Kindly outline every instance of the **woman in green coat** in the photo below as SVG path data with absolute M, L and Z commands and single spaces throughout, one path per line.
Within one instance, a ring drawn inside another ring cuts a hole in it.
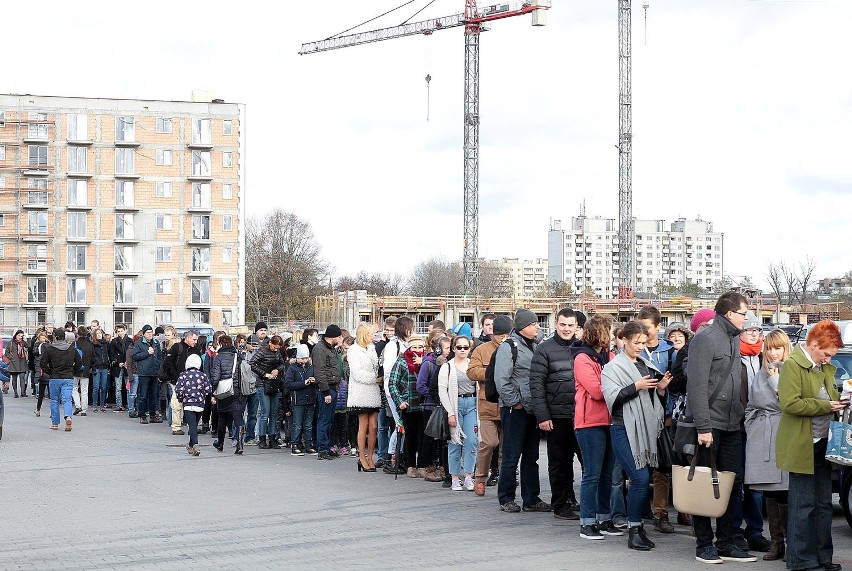
M 777 467 L 789 473 L 787 548 L 787 569 L 794 570 L 822 567 L 827 571 L 837 571 L 842 567 L 832 562 L 833 548 L 831 535 L 832 505 L 831 465 L 825 458 L 829 423 L 836 412 L 843 409 L 847 403 L 840 402 L 835 383 L 835 367 L 829 364 L 831 359 L 843 345 L 840 329 L 833 321 L 823 320 L 810 330 L 804 345 L 797 346 L 781 371 L 778 390 L 782 414 L 777 434 L 776 449 Z

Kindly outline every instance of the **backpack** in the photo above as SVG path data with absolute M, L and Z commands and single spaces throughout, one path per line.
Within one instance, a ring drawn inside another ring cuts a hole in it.
M 499 403 L 499 392 L 496 386 L 495 378 L 496 350 L 486 368 L 485 375 L 485 397 L 488 402 Z M 518 351 L 515 341 L 511 338 L 507 338 L 504 342 L 510 345 L 512 357 L 512 366 L 514 367 L 517 361 Z
M 391 342 L 387 342 L 383 347 L 381 352 L 379 353 L 378 360 L 379 365 L 377 372 L 377 379 L 380 379 L 383 383 L 385 374 L 383 366 L 384 358 L 384 353 L 390 343 Z M 397 348 L 397 356 L 399 356 L 401 349 L 401 345 L 399 340 L 395 338 L 394 342 Z
M 241 358 L 239 367 L 240 381 L 240 391 L 242 395 L 247 396 L 252 395 L 256 393 L 256 377 L 250 366 L 248 358 Z
M 81 361 L 81 365 L 77 368 L 76 373 L 80 374 L 85 370 L 85 366 L 82 362 L 83 358 L 83 351 L 79 348 L 77 346 L 77 342 L 75 340 L 74 344 L 74 347 Z

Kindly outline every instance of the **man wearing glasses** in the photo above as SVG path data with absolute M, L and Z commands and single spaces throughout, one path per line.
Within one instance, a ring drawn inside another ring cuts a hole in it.
M 386 395 L 382 389 L 382 405 L 379 411 L 378 420 L 378 432 L 377 436 L 378 454 L 378 459 L 376 463 L 376 468 L 382 468 L 390 457 L 388 451 L 391 431 L 395 429 L 395 424 L 392 416 L 388 414 L 387 410 Z M 384 374 L 390 374 L 390 371 L 384 372 L 382 361 L 382 354 L 385 347 L 394 336 L 397 318 L 393 315 L 385 319 L 382 338 L 379 342 L 374 344 L 375 349 L 379 359 L 379 369 L 377 374 L 380 386 L 383 385 L 383 378 Z
M 740 427 L 744 417 L 744 408 L 741 372 L 740 334 L 748 314 L 746 297 L 730 290 L 718 298 L 714 308 L 715 314 L 712 324 L 697 334 L 690 344 L 687 368 L 687 391 L 698 437 L 698 463 L 708 467 L 711 453 L 714 457 L 718 470 L 736 472 L 734 490 L 741 489 L 743 478 L 742 445 Z M 725 515 L 717 519 L 716 540 L 714 547 L 714 534 L 710 518 L 697 516 L 692 518 L 696 541 L 696 560 L 705 563 L 720 563 L 724 561 L 752 562 L 758 559 L 735 545 L 733 531 L 734 517 L 737 496 L 732 492 Z

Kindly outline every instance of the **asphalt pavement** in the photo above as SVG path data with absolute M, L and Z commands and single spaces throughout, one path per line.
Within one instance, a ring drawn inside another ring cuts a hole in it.
M 120 413 L 98 413 L 74 418 L 72 432 L 50 431 L 49 403 L 44 403 L 41 418 L 34 417 L 35 398 L 15 399 L 6 397 L 6 415 L 0 455 L 0 570 L 189 569 L 262 569 L 274 565 L 300 569 L 381 569 L 457 567 L 467 569 L 653 569 L 661 571 L 705 568 L 694 560 L 694 541 L 687 528 L 678 525 L 676 534 L 664 535 L 648 530 L 658 548 L 644 554 L 627 549 L 626 536 L 594 541 L 580 539 L 578 522 L 556 520 L 551 513 L 501 513 L 494 488 L 488 488 L 485 497 L 443 489 L 440 484 L 376 473 L 358 473 L 354 457 L 321 462 L 314 456 L 292 457 L 288 449 L 266 451 L 247 446 L 244 456 L 235 456 L 229 442 L 223 454 L 212 448 L 210 435 L 200 435 L 202 455 L 193 458 L 184 451 L 187 436 L 172 436 L 167 424 L 142 425 Z M 852 534 L 838 508 L 833 528 L 836 561 L 852 571 Z M 760 562 L 747 564 L 725 563 L 738 569 L 783 570 L 783 562 Z M 550 500 L 544 446 L 540 466 L 543 499 Z

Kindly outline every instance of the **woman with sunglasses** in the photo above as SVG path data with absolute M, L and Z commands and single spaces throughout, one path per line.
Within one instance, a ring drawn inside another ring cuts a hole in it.
M 467 376 L 467 372 L 472 341 L 469 337 L 457 336 L 453 344 L 454 358 L 442 366 L 438 374 L 439 397 L 442 405 L 447 412 L 452 437 L 448 449 L 448 465 L 452 478 L 452 491 L 474 491 L 474 483 L 472 477 L 475 467 L 478 442 L 477 427 L 476 392 L 474 382 Z

